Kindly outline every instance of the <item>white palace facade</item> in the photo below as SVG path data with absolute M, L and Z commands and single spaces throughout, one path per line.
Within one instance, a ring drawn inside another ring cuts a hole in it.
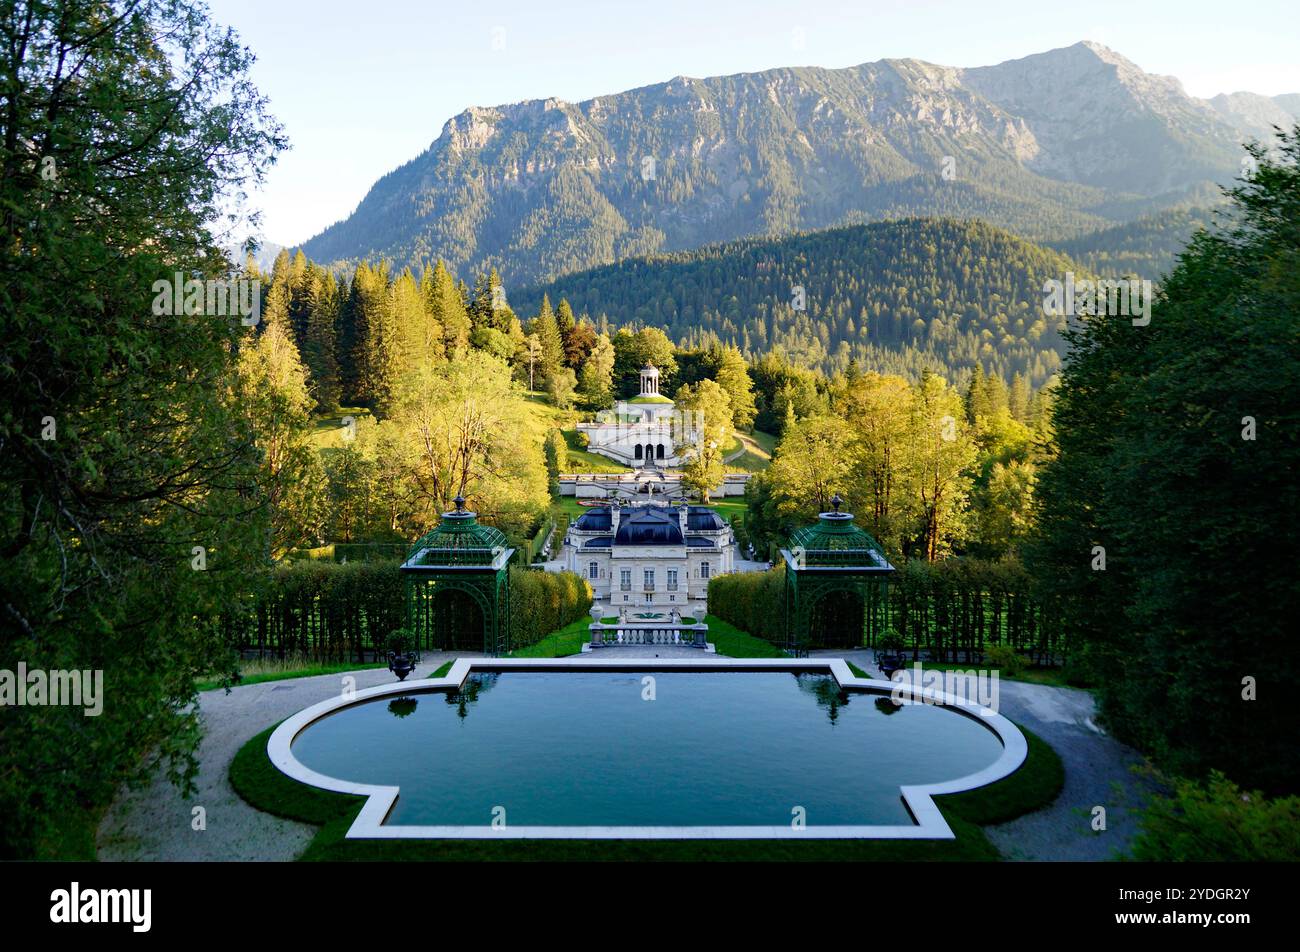
M 679 465 L 682 461 L 677 454 L 677 447 L 698 440 L 699 430 L 688 414 L 679 414 L 673 401 L 660 393 L 660 372 L 652 364 L 648 364 L 640 371 L 640 393 L 631 399 L 619 401 L 613 411 L 602 413 L 594 423 L 579 424 L 578 430 L 586 435 L 588 442 L 586 449 L 633 468 L 655 468 Z
M 701 617 L 706 613 L 708 581 L 717 574 L 768 566 L 738 559 L 734 534 L 730 526 L 710 507 L 645 503 L 624 506 L 615 501 L 612 505 L 591 507 L 569 526 L 559 557 L 547 567 L 568 570 L 583 575 L 594 591 L 594 614 L 627 614 L 640 611 L 673 612 Z

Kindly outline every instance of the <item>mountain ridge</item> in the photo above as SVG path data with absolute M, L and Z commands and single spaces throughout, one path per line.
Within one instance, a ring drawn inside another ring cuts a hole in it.
M 1239 99 L 1216 106 L 1187 95 L 1176 78 L 1154 76 L 1100 44 L 1084 42 L 986 67 L 949 67 L 906 57 L 842 68 L 785 67 L 721 77 L 673 79 L 572 103 L 553 96 L 497 106 L 473 106 L 450 118 L 427 149 L 379 179 L 351 214 L 302 245 L 311 258 L 329 263 L 384 258 L 403 266 L 441 258 L 457 270 L 499 269 L 509 283 L 528 284 L 640 254 L 688 249 L 713 242 L 911 216 L 979 217 L 1036 241 L 1061 240 L 1095 232 L 1184 201 L 1183 197 L 1240 171 L 1241 139 L 1259 127 L 1258 111 Z

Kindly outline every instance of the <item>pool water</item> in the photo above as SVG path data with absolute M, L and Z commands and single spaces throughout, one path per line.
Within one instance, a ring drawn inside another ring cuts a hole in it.
M 310 725 L 293 742 L 293 753 L 304 766 L 326 775 L 354 782 L 401 787 L 388 825 L 489 825 L 503 807 L 508 824 L 534 826 L 789 826 L 796 806 L 804 808 L 807 825 L 895 825 L 913 822 L 901 799 L 899 786 L 953 780 L 990 766 L 1003 751 L 999 739 L 982 724 L 943 708 L 920 704 L 896 705 L 879 695 L 843 691 L 829 674 L 777 672 L 509 672 L 472 674 L 459 691 L 414 693 L 401 699 L 381 698 L 341 710 Z

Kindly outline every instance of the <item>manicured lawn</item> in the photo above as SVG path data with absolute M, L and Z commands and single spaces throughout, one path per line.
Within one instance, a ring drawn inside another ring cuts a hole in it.
M 628 468 L 605 457 L 580 448 L 578 444 L 578 434 L 576 429 L 566 429 L 561 432 L 568 447 L 568 464 L 565 468 L 565 472 L 590 473 L 624 473 L 631 472 Z
M 730 522 L 733 516 L 739 516 L 743 517 L 747 510 L 746 504 L 742 498 L 727 498 L 725 499 L 715 499 L 708 504 L 710 508 L 714 508 L 725 521 Z
M 541 658 L 566 656 L 580 653 L 583 644 L 590 641 L 589 627 L 591 620 L 589 616 L 584 616 L 571 624 L 548 635 L 532 645 L 517 649 L 511 653 L 510 657 L 534 657 Z
M 736 458 L 725 463 L 729 472 L 757 472 L 765 469 L 770 465 L 777 438 L 771 434 L 756 431 L 751 434 L 737 434 L 737 444 L 744 446 L 745 452 Z M 726 455 L 730 455 L 737 447 L 729 447 Z
M 563 496 L 557 498 L 553 498 L 551 507 L 553 515 L 567 515 L 573 521 L 590 508 L 580 504 L 574 496 Z
M 709 627 L 708 640 L 714 644 L 718 654 L 733 657 L 761 658 L 768 657 L 784 657 L 784 652 L 767 641 L 740 630 L 728 623 L 711 615 L 707 615 L 703 620 Z

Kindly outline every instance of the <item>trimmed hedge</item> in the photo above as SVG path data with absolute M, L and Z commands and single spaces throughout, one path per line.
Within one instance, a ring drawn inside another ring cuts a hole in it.
M 513 649 L 533 644 L 550 633 L 568 625 L 589 613 L 594 595 L 587 581 L 575 573 L 565 571 L 556 573 L 512 566 L 510 573 L 511 620 L 510 643 Z
M 1031 577 L 1017 560 L 990 561 L 970 558 L 951 558 L 933 564 L 916 559 L 902 565 L 890 584 L 891 624 L 903 637 L 908 648 L 928 651 L 932 659 L 969 660 L 970 654 L 997 645 L 1004 645 L 1040 664 L 1064 663 L 1067 652 L 1052 616 L 1031 593 Z
M 518 561 L 525 565 L 532 563 L 537 559 L 547 540 L 556 527 L 553 521 L 546 520 L 538 529 L 522 546 L 516 557 Z
M 228 642 L 238 649 L 281 656 L 297 653 L 325 660 L 365 660 L 365 654 L 381 649 L 389 632 L 403 625 L 405 603 L 401 576 L 396 562 L 359 561 L 343 564 L 311 559 L 275 567 L 262 580 L 247 610 L 222 619 Z
M 239 650 L 274 655 L 300 654 L 326 661 L 365 661 L 366 656 L 383 652 L 388 634 L 405 625 L 405 591 L 398 562 L 359 561 L 342 564 L 319 560 L 306 560 L 277 567 L 266 574 L 246 610 L 223 618 L 227 642 Z M 511 645 L 526 646 L 583 616 L 592 606 L 592 591 L 586 581 L 572 572 L 549 573 L 512 566 L 509 571 L 512 616 Z
M 909 651 L 928 653 L 931 660 L 969 660 L 971 654 L 1002 644 L 1042 665 L 1066 661 L 1066 649 L 1050 616 L 1030 593 L 1030 576 L 1017 561 L 992 562 L 965 558 L 951 558 L 934 564 L 917 559 L 903 564 L 891 580 L 889 594 L 889 625 L 898 631 Z M 784 565 L 765 572 L 722 575 L 709 581 L 709 611 L 740 629 L 776 643 L 784 643 Z
M 708 606 L 710 614 L 729 623 L 739 630 L 778 644 L 785 643 L 783 595 L 785 569 L 782 564 L 768 571 L 728 574 L 711 578 L 708 588 Z
M 391 542 L 363 543 L 351 543 L 337 542 L 313 548 L 302 548 L 294 550 L 291 554 L 291 560 L 298 561 L 309 559 L 339 562 L 368 561 L 402 561 L 410 547 L 409 543 Z

